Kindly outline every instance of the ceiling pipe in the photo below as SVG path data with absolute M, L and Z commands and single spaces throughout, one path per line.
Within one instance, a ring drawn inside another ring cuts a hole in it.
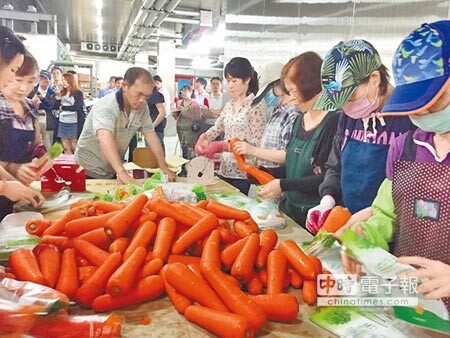
M 179 18 L 175 17 L 169 17 L 164 21 L 168 22 L 179 23 L 183 23 L 196 25 L 200 24 L 200 20 L 196 19 Z
M 200 16 L 200 12 L 198 11 L 191 11 L 187 10 L 175 9 L 174 11 L 173 9 L 173 14 L 181 16 L 195 17 L 199 17 Z

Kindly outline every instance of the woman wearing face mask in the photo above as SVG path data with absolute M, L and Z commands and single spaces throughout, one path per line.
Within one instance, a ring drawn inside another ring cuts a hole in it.
M 376 113 L 380 111 L 391 94 L 393 89 L 389 82 L 389 77 L 387 69 L 382 63 L 378 53 L 370 43 L 364 40 L 352 40 L 345 43 L 341 42 L 332 49 L 325 57 L 321 72 L 323 91 L 316 104 L 316 109 L 342 109 L 344 113 L 340 118 L 338 130 L 334 143 L 333 149 L 327 162 L 327 170 L 324 180 L 318 189 L 322 198 L 320 204 L 308 211 L 307 228 L 314 233 L 321 227 L 328 211 L 342 198 L 343 204 L 353 213 L 370 206 L 382 181 L 385 177 L 385 168 L 388 149 L 394 138 L 406 132 L 412 128 L 410 121 L 404 117 L 396 117 L 388 119 L 377 118 Z
M 201 135 L 195 147 L 197 153 L 213 158 L 216 153 L 221 153 L 221 159 L 219 171 L 219 177 L 236 187 L 242 192 L 247 194 L 250 186 L 245 173 L 240 170 L 234 157 L 230 151 L 228 141 L 232 138 L 236 137 L 242 140 L 247 140 L 251 143 L 259 147 L 266 122 L 266 118 L 263 105 L 259 104 L 253 107 L 251 105 L 259 88 L 257 72 L 253 68 L 249 61 L 245 58 L 239 57 L 235 57 L 229 61 L 224 70 L 225 77 L 232 99 L 226 104 L 216 122 L 208 131 Z M 224 132 L 224 141 L 214 141 L 214 140 Z
M 450 252 L 449 248 L 450 228 L 450 196 L 450 65 L 448 61 L 450 56 L 450 21 L 446 20 L 423 25 L 410 33 L 402 42 L 394 55 L 393 69 L 397 86 L 382 111 L 382 115 L 387 115 L 386 120 L 398 115 L 408 115 L 414 125 L 418 128 L 398 137 L 390 147 L 387 161 L 386 178 L 383 182 L 372 205 L 373 215 L 366 221 L 352 226 L 356 232 L 399 257 L 398 262 L 415 265 L 418 269 L 407 276 L 420 278 L 423 282 L 418 286 L 417 291 L 425 294 L 425 298 L 432 299 L 442 298 L 450 313 Z M 344 270 L 349 273 L 361 272 L 361 266 L 344 255 Z M 401 53 L 407 49 L 409 53 Z

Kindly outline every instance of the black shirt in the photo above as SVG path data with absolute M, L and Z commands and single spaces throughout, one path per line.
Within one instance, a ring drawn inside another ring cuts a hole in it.
M 162 103 L 166 102 L 164 100 L 164 96 L 159 92 L 157 88 L 154 88 L 152 93 L 148 99 L 147 98 L 147 103 L 149 108 L 151 120 L 154 122 L 159 114 L 158 108 L 157 108 L 156 104 Z M 165 128 L 166 124 L 166 118 L 164 118 L 164 120 L 155 128 L 155 132 L 163 132 Z

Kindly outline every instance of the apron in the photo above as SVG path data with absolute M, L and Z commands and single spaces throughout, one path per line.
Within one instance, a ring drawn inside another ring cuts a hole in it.
M 450 200 L 448 196 L 450 189 L 450 166 L 437 163 L 427 163 L 413 162 L 416 153 L 411 157 L 411 150 L 412 136 L 405 144 L 405 150 L 400 161 L 394 162 L 393 181 L 393 197 L 397 218 L 395 235 L 390 250 L 396 256 L 419 256 L 434 260 L 438 260 L 450 265 L 450 252 L 449 241 L 444 239 L 450 239 Z M 446 306 L 450 312 L 450 297 L 442 299 Z
M 349 139 L 341 153 L 341 186 L 344 205 L 350 210 L 352 214 L 371 205 L 377 193 L 379 187 L 385 178 L 386 163 L 389 146 L 381 144 L 368 143 L 352 139 Z
M 195 145 L 200 135 L 207 130 L 207 126 L 201 118 L 197 120 L 192 119 L 182 112 L 179 116 L 176 125 L 177 132 L 182 150 L 184 159 L 191 159 L 197 156 L 194 150 Z M 181 108 L 184 109 L 191 109 L 190 105 Z
M 299 178 L 307 176 L 314 175 L 313 168 L 311 164 L 312 154 L 316 146 L 319 137 L 324 127 L 332 114 L 327 114 L 321 122 L 316 128 L 312 134 L 311 139 L 307 140 L 299 140 L 296 136 L 303 120 L 303 115 L 301 115 L 295 120 L 292 133 L 293 136 L 290 141 L 286 150 L 286 179 Z M 317 190 L 317 196 L 306 195 L 296 191 L 285 191 L 286 199 L 282 201 L 280 206 L 281 210 L 296 221 L 300 225 L 304 227 L 308 210 L 316 205 L 320 203 L 320 197 Z

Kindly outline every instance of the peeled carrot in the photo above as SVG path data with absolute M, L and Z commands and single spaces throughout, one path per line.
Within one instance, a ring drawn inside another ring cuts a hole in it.
M 130 240 L 128 237 L 118 237 L 111 243 L 109 247 L 109 253 L 118 252 L 122 254 L 124 253 L 129 244 Z
M 57 220 L 48 227 L 42 234 L 45 235 L 56 235 L 61 234 L 64 230 L 65 224 L 72 220 L 79 218 L 91 216 L 95 215 L 95 207 L 90 204 L 89 204 L 71 209 L 61 218 Z
M 153 275 L 158 274 L 161 269 L 164 265 L 164 262 L 159 258 L 155 258 L 145 263 L 142 268 L 139 276 L 140 278 L 144 278 L 150 275 Z
M 178 223 L 180 223 L 189 227 L 193 226 L 197 222 L 197 218 L 182 213 L 177 211 L 176 207 L 171 204 L 166 200 L 155 198 L 153 198 L 148 201 L 147 205 L 150 209 L 150 210 L 155 212 L 159 217 L 169 217 L 174 219 Z
M 203 276 L 201 272 L 201 265 L 199 264 L 193 263 L 189 263 L 187 266 L 187 268 L 193 272 L 198 276 L 202 278 L 203 278 Z
M 259 237 L 257 233 L 252 233 L 248 238 L 244 246 L 236 258 L 232 266 L 231 271 L 231 275 L 235 278 L 242 283 L 248 283 L 252 277 L 254 273 L 253 267 L 259 250 Z
M 259 305 L 269 320 L 281 322 L 287 322 L 295 320 L 297 318 L 299 307 L 296 297 L 294 295 L 285 293 L 279 293 L 277 294 L 264 294 L 252 296 L 249 296 L 255 303 Z
M 333 208 L 325 220 L 323 226 L 320 228 L 328 232 L 333 233 L 340 229 L 343 225 L 345 225 L 352 215 L 350 211 L 342 206 L 338 205 Z
M 316 302 L 317 298 L 317 285 L 316 280 L 304 280 L 303 284 L 302 293 L 303 300 L 306 304 L 311 305 L 312 305 Z
M 164 191 L 161 185 L 157 186 L 156 186 L 153 191 L 155 192 L 153 193 L 155 197 L 157 197 L 161 199 L 165 199 L 165 196 Z
M 262 270 L 258 271 L 258 276 L 261 282 L 264 287 L 267 287 L 268 277 L 267 269 L 260 269 Z
M 164 283 L 162 279 L 159 275 L 151 275 L 141 280 L 126 294 L 118 296 L 112 296 L 109 294 L 105 294 L 95 298 L 92 304 L 92 309 L 97 312 L 104 312 L 114 310 L 126 306 L 149 301 L 161 295 L 164 291 Z
M 103 228 L 98 228 L 84 233 L 77 237 L 79 239 L 85 240 L 95 245 L 100 248 L 104 249 L 108 248 L 111 242 L 110 238 L 106 235 Z
M 179 254 L 181 253 L 198 240 L 205 238 L 209 234 L 218 226 L 217 218 L 213 215 L 207 215 L 201 219 L 189 229 L 181 236 L 174 243 L 172 247 L 172 254 Z
M 201 257 L 182 255 L 169 255 L 167 262 L 170 263 L 181 263 L 185 265 L 187 265 L 191 263 L 195 263 L 200 264 Z
M 121 203 L 111 202 L 100 200 L 95 200 L 97 201 L 92 201 L 92 205 L 95 206 L 96 209 L 104 212 L 105 213 L 110 213 L 116 211 L 118 211 L 124 208 L 125 204 Z
M 248 211 L 235 208 L 226 205 L 216 201 L 209 201 L 207 205 L 207 210 L 211 212 L 217 216 L 218 218 L 229 219 L 245 220 L 249 218 L 250 216 L 249 212 Z
M 117 252 L 110 255 L 97 269 L 81 286 L 76 293 L 76 297 L 77 301 L 86 306 L 90 306 L 95 298 L 101 295 L 104 291 L 109 278 L 114 272 L 120 266 L 122 261 L 121 254 Z
M 126 260 L 138 247 L 142 247 L 146 249 L 153 240 L 156 234 L 157 226 L 155 222 L 151 221 L 147 221 L 141 224 L 133 236 L 123 256 L 123 259 Z
M 130 226 L 140 215 L 144 206 L 148 199 L 146 195 L 142 193 L 136 196 L 122 209 L 115 215 L 111 218 L 107 220 L 104 227 L 106 234 L 110 237 L 114 239 L 122 236 L 127 231 Z
M 208 282 L 220 297 L 228 309 L 232 312 L 241 315 L 248 320 L 256 331 L 258 330 L 266 323 L 267 319 L 261 308 L 242 291 L 226 277 L 226 274 L 212 264 L 207 263 L 202 266 L 202 272 Z
M 245 237 L 245 238 L 240 239 L 222 250 L 221 255 L 221 260 L 225 267 L 229 269 L 231 268 L 237 257 L 243 248 L 249 237 Z
M 87 241 L 80 239 L 75 238 L 73 241 L 73 247 L 92 264 L 98 266 L 102 265 L 103 262 L 109 257 L 109 253 L 99 248 L 93 244 Z
M 259 184 L 264 185 L 270 182 L 275 179 L 275 177 L 266 171 L 260 169 L 254 166 L 248 165 L 247 165 L 244 171 L 245 172 L 252 177 L 257 180 Z
M 43 235 L 41 238 L 41 243 L 51 244 L 52 245 L 56 246 L 59 250 L 63 251 L 64 249 L 72 247 L 73 241 L 67 237 L 65 236 L 47 235 Z
M 232 313 L 226 312 L 222 312 L 199 305 L 191 305 L 186 310 L 184 314 L 188 320 L 200 326 L 218 337 L 225 338 L 249 338 L 254 336 L 254 330 L 249 321 L 242 316 Z
M 59 277 L 55 289 L 63 293 L 71 298 L 74 296 L 78 289 L 79 285 L 78 268 L 76 264 L 75 255 L 75 250 L 71 248 L 65 249 L 62 255 L 61 266 Z
M 160 220 L 158 227 L 154 244 L 153 249 L 153 257 L 161 259 L 161 260 L 166 261 L 172 245 L 176 231 L 176 223 L 174 219 L 169 217 L 165 217 Z
M 244 237 L 248 236 L 253 233 L 255 233 L 258 231 L 253 231 L 249 225 L 243 221 L 241 220 L 235 220 L 233 224 L 234 231 L 236 235 L 240 238 L 244 238 Z
M 76 252 L 75 257 L 77 264 L 78 267 L 92 266 L 92 264 L 84 257 L 80 254 L 81 253 Z
M 43 285 L 47 285 L 47 281 L 42 273 L 39 268 L 38 261 L 36 257 L 33 252 L 25 248 L 21 248 L 14 251 L 10 254 L 9 259 L 9 266 L 18 280 L 28 281 Z
M 224 227 L 219 227 L 218 231 L 219 230 L 221 238 L 221 242 L 225 244 L 230 244 L 236 242 L 239 238 L 238 236 L 233 233 L 230 229 L 222 228 Z
M 47 219 L 32 219 L 27 221 L 25 226 L 25 230 L 31 235 L 41 236 L 44 231 L 49 227 L 51 226 L 52 221 Z
M 286 274 L 287 260 L 284 254 L 279 250 L 273 250 L 268 254 L 267 263 L 267 293 L 272 294 L 283 293 L 283 285 L 285 274 Z
M 210 201 L 207 200 L 202 200 L 196 203 L 198 204 L 194 205 L 198 208 L 204 209 L 206 210 L 208 202 Z
M 70 221 L 65 224 L 64 229 L 66 236 L 71 237 L 76 237 L 82 234 L 98 228 L 103 228 L 107 220 L 111 218 L 119 212 L 115 211 L 105 214 L 96 216 L 86 217 L 75 219 Z
M 229 221 L 225 219 L 219 218 L 218 217 L 219 228 L 228 229 L 228 230 L 232 228 L 231 227 Z
M 192 304 L 192 301 L 188 298 L 176 291 L 176 289 L 168 283 L 165 277 L 165 273 L 168 265 L 165 265 L 160 271 L 160 275 L 163 279 L 166 293 L 177 311 L 181 314 L 184 314 L 186 308 Z
M 248 283 L 247 286 L 248 293 L 251 295 L 257 295 L 262 294 L 263 290 L 263 286 L 261 281 L 260 280 L 258 275 L 256 274 L 255 273 Z
M 189 299 L 207 307 L 226 312 L 228 310 L 219 297 L 203 278 L 199 276 L 190 270 L 184 265 L 180 263 L 175 263 L 173 264 L 168 264 L 165 273 L 165 278 L 170 285 L 174 287 L 176 291 Z
M 90 265 L 91 266 L 84 266 L 78 267 L 78 273 L 79 281 L 82 285 L 98 268 L 98 267 Z
M 238 138 L 233 138 L 229 140 L 230 145 L 230 149 L 232 152 L 237 162 L 239 169 L 244 172 L 246 171 L 247 163 L 246 165 L 245 155 L 241 154 L 237 154 L 239 153 L 235 150 L 235 144 L 241 140 Z
M 323 268 L 322 267 L 322 263 L 318 257 L 312 255 L 308 255 L 308 257 L 312 262 L 314 265 L 316 272 L 317 275 L 322 273 Z
M 200 265 L 204 264 L 205 262 L 209 262 L 215 265 L 220 268 L 221 264 L 220 251 L 220 233 L 218 229 L 211 231 L 210 236 L 206 239 L 201 256 L 201 260 Z
M 47 282 L 46 286 L 47 285 L 54 288 L 58 280 L 60 272 L 61 262 L 61 254 L 58 249 L 58 248 L 52 245 L 40 244 L 33 249 L 36 254 L 40 269 Z
M 107 283 L 106 288 L 107 293 L 113 296 L 124 295 L 131 289 L 134 282 L 140 272 L 142 266 L 145 260 L 146 254 L 147 253 L 145 247 L 140 246 L 135 249 L 116 271 L 112 274 Z
M 300 274 L 294 269 L 290 267 L 289 267 L 287 271 L 290 286 L 297 289 L 301 287 L 303 283 L 303 280 Z
M 142 214 L 138 219 L 138 224 L 142 224 L 147 221 L 155 221 L 157 218 L 157 214 L 154 212 L 150 211 L 150 212 Z
M 256 265 L 258 268 L 262 268 L 266 266 L 267 261 L 267 257 L 269 253 L 269 252 L 273 250 L 278 240 L 278 236 L 276 232 L 272 229 L 267 229 L 262 231 L 259 235 L 260 239 L 260 247 L 256 261 Z
M 300 274 L 304 279 L 314 279 L 317 275 L 315 267 L 311 260 L 308 257 L 299 247 L 293 240 L 285 240 L 279 245 L 279 249 L 284 254 L 289 262 Z

